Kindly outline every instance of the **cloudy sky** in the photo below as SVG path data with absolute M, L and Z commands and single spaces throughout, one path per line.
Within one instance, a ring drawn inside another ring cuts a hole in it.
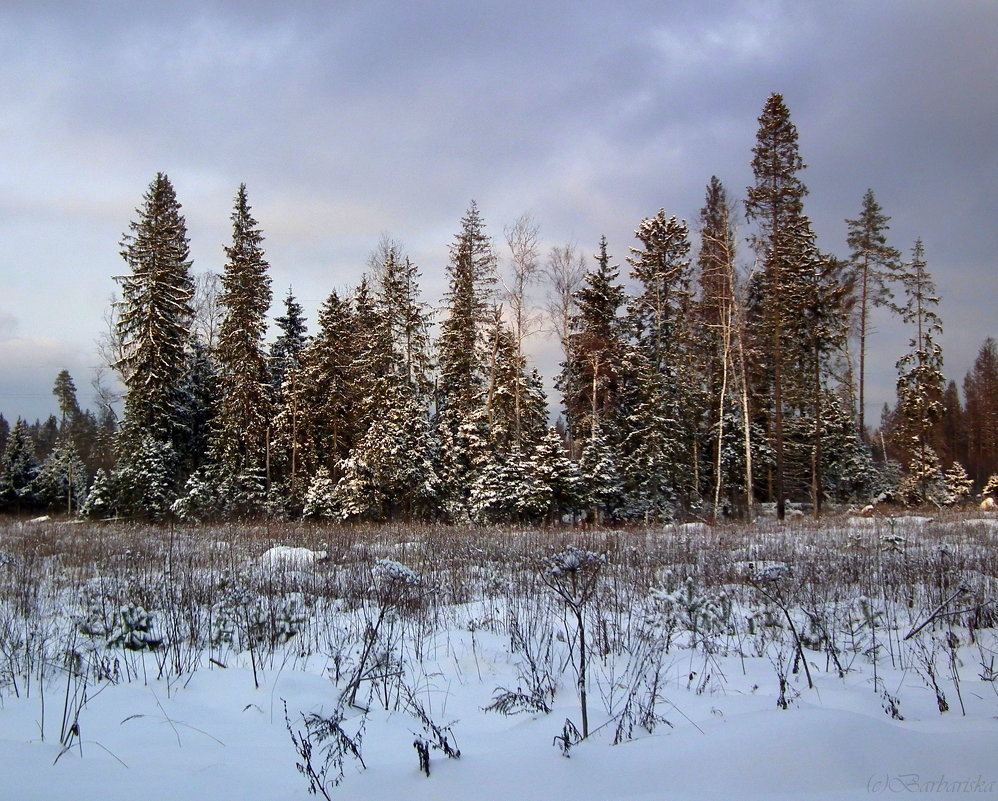
M 749 166 L 759 113 L 769 93 L 782 92 L 798 129 L 809 195 L 805 205 L 826 251 L 845 255 L 845 217 L 854 217 L 869 186 L 891 219 L 892 244 L 907 254 L 920 236 L 942 298 L 946 373 L 960 383 L 985 336 L 998 336 L 996 268 L 998 172 L 998 1 L 981 0 L 639 2 L 463 1 L 191 2 L 0 0 L 0 413 L 33 418 L 56 411 L 50 388 L 60 368 L 72 371 L 84 405 L 90 405 L 95 348 L 115 276 L 123 271 L 118 244 L 156 171 L 167 172 L 185 209 L 196 271 L 221 270 L 234 192 L 243 181 L 264 234 L 278 300 L 291 285 L 311 316 L 328 291 L 354 285 L 383 233 L 401 242 L 422 270 L 427 297 L 435 302 L 442 292 L 447 248 L 471 199 L 476 200 L 493 236 L 525 211 L 537 220 L 545 249 L 572 241 L 588 253 L 605 233 L 615 260 L 623 264 L 638 221 L 660 209 L 694 221 L 709 177 L 716 174 L 739 199 L 752 180 Z M 870 421 L 893 395 L 894 362 L 905 346 L 903 334 L 884 318 L 874 341 Z M 538 339 L 533 348 L 549 373 L 551 346 Z

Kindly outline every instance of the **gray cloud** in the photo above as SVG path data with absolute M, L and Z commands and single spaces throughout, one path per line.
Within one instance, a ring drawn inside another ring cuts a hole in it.
M 694 220 L 708 178 L 716 173 L 738 198 L 752 179 L 749 164 L 758 114 L 770 91 L 784 93 L 798 127 L 810 194 L 806 205 L 826 250 L 845 253 L 845 217 L 856 216 L 865 188 L 872 187 L 892 220 L 893 243 L 905 252 L 920 235 L 943 298 L 948 372 L 959 381 L 984 337 L 993 333 L 995 228 L 990 217 L 998 182 L 994 138 L 998 88 L 989 56 L 998 32 L 998 5 L 983 0 L 851 2 L 481 2 L 215 2 L 155 4 L 34 2 L 0 7 L 0 100 L 6 112 L 0 127 L 0 236 L 6 307 L 18 309 L 23 337 L 89 343 L 97 334 L 112 275 L 122 269 L 116 246 L 155 171 L 168 171 L 185 207 L 197 270 L 220 268 L 234 188 L 244 180 L 265 234 L 276 287 L 293 286 L 312 308 L 333 288 L 352 284 L 383 231 L 407 242 L 430 294 L 441 292 L 448 244 L 471 197 L 477 199 L 493 234 L 526 209 L 534 213 L 548 245 L 573 240 L 590 250 L 603 232 L 622 263 L 639 220 L 660 208 Z M 893 396 L 893 362 L 904 345 L 904 335 L 884 319 L 878 339 L 879 403 Z

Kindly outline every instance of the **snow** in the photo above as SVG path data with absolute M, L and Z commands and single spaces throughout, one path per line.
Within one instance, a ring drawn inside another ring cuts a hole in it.
M 470 660 L 470 634 L 454 642 L 466 674 L 431 678 L 424 695 L 452 721 L 463 754 L 458 762 L 431 755 L 431 777 L 420 775 L 411 745 L 413 724 L 396 713 L 373 714 L 364 736 L 365 772 L 347 764 L 343 784 L 330 794 L 379 801 L 455 798 L 501 799 L 536 798 L 570 801 L 621 799 L 860 799 L 885 782 L 983 781 L 995 789 L 998 698 L 984 682 L 968 682 L 964 695 L 975 697 L 967 718 L 939 715 L 923 697 L 902 722 L 885 717 L 867 676 L 822 680 L 813 692 L 797 686 L 801 696 L 786 712 L 776 708 L 771 669 L 760 660 L 751 661 L 743 676 L 736 660 L 720 660 L 729 681 L 727 689 L 698 695 L 683 689 L 682 664 L 671 675 L 667 694 L 675 706 L 665 713 L 675 727 L 612 747 L 603 733 L 575 747 L 567 760 L 550 744 L 562 721 L 577 710 L 563 702 L 548 716 L 505 718 L 480 712 L 504 670 L 481 657 L 501 647 L 477 634 L 483 680 L 478 680 Z M 5 699 L 0 716 L 0 765 L 7 798 L 32 801 L 66 797 L 110 801 L 238 798 L 244 801 L 277 801 L 308 797 L 285 726 L 282 698 L 291 712 L 330 710 L 336 693 L 318 661 L 290 670 L 270 670 L 257 690 L 249 668 L 203 669 L 181 684 L 152 681 L 107 687 L 93 697 L 81 714 L 82 758 L 76 746 L 58 758 L 59 697 L 50 696 L 46 740 L 39 739 L 39 699 Z M 889 675 L 887 685 L 917 692 L 922 684 L 910 676 Z M 445 658 L 428 661 L 427 674 L 435 674 Z
M 281 546 L 274 546 L 259 557 L 258 562 L 261 566 L 271 568 L 303 568 L 325 560 L 328 555 L 326 551 L 314 551 L 303 547 Z
M 375 548 L 345 547 L 335 553 L 358 553 L 353 565 L 323 564 L 341 590 L 329 602 L 296 589 L 302 577 L 317 582 L 316 566 L 328 553 L 320 548 L 277 546 L 255 561 L 269 568 L 265 586 L 289 584 L 275 600 L 300 599 L 306 621 L 287 637 L 246 650 L 211 643 L 183 670 L 172 669 L 169 650 L 130 650 L 79 634 L 75 645 L 83 660 L 108 656 L 126 672 L 115 680 L 88 678 L 78 717 L 79 736 L 65 752 L 59 744 L 65 702 L 82 701 L 83 678 L 59 668 L 44 682 L 20 676 L 15 691 L 9 660 L 0 654 L 0 797 L 17 801 L 69 798 L 114 801 L 234 798 L 243 801 L 288 801 L 310 797 L 285 721 L 301 732 L 304 715 L 344 711 L 343 727 L 353 733 L 363 721 L 363 768 L 348 757 L 341 785 L 328 788 L 331 797 L 385 801 L 435 799 L 590 801 L 674 799 L 858 799 L 915 792 L 979 798 L 998 796 L 998 684 L 994 670 L 998 638 L 995 628 L 926 627 L 911 642 L 900 639 L 940 602 L 933 586 L 909 608 L 903 598 L 892 624 L 881 600 L 842 584 L 845 599 L 792 601 L 809 552 L 819 559 L 836 548 L 814 551 L 808 530 L 754 530 L 730 553 L 753 554 L 750 574 L 789 603 L 803 635 L 807 620 L 800 607 L 841 622 L 839 653 L 846 669 L 841 677 L 823 646 L 803 648 L 815 685 L 790 669 L 794 654 L 778 613 L 767 622 L 751 586 L 708 586 L 700 574 L 657 568 L 667 586 L 640 597 L 619 616 L 603 608 L 608 621 L 639 627 L 616 655 L 600 652 L 601 633 L 590 638 L 589 705 L 591 736 L 564 755 L 552 744 L 567 719 L 580 723 L 573 658 L 574 620 L 538 577 L 554 564 L 564 573 L 598 558 L 607 593 L 622 582 L 610 544 L 628 535 L 598 532 L 536 560 L 521 543 L 530 533 L 493 532 L 454 547 L 406 533 L 413 561 L 368 559 Z M 657 713 L 669 721 L 613 746 L 616 715 L 637 659 L 668 628 L 671 646 L 661 646 Z M 532 655 L 542 664 L 548 647 L 556 690 L 550 714 L 503 715 L 484 711 L 501 688 L 524 688 L 528 667 L 524 646 L 510 647 L 517 635 L 536 647 Z M 974 536 L 982 521 L 968 518 L 965 540 L 947 532 L 946 548 L 969 565 L 961 574 L 984 597 L 994 598 L 993 562 Z M 462 755 L 455 761 L 432 749 L 429 778 L 420 773 L 412 737 L 433 739 L 405 697 L 408 691 L 437 726 L 450 727 Z M 883 554 L 864 521 L 855 527 L 876 545 L 868 560 L 912 570 L 918 558 L 937 559 L 938 544 L 922 539 L 922 525 L 899 526 L 908 546 L 903 554 Z M 381 628 L 376 678 L 362 681 L 357 708 L 341 704 L 363 638 L 375 619 Z M 942 714 L 913 649 L 907 663 L 894 665 L 887 651 L 913 647 L 917 639 L 940 652 L 934 668 L 951 710 Z M 450 571 L 487 590 L 465 589 L 472 601 L 458 601 L 439 594 L 369 592 L 370 582 L 447 587 Z M 110 577 L 86 582 L 87 591 L 129 592 L 131 584 Z M 636 539 L 649 561 L 676 543 L 657 537 Z M 868 639 L 853 647 L 847 636 L 866 638 L 875 619 L 881 658 L 874 662 Z M 168 622 L 152 594 L 141 611 L 161 623 Z M 439 566 L 465 550 L 474 554 L 471 567 Z M 814 532 L 815 542 L 850 537 L 849 523 L 836 533 Z M 787 709 L 778 707 L 780 663 L 785 670 Z M 753 558 L 789 548 L 794 560 Z M 72 598 L 63 598 L 63 617 L 79 614 Z M 703 552 L 716 527 L 697 532 Z M 0 645 L 12 646 L 11 632 L 0 627 Z M 220 577 L 208 572 L 199 586 L 210 588 Z M 0 624 L 14 618 L 0 601 Z M 946 642 L 956 636 L 951 664 Z M 890 715 L 891 698 L 903 719 Z M 379 616 L 378 603 L 395 605 Z M 218 541 L 199 533 L 200 544 Z

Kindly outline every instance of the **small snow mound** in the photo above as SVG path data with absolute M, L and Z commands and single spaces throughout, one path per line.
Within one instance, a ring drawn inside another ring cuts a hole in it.
M 375 578 L 383 582 L 404 584 L 412 586 L 419 586 L 423 583 L 421 577 L 410 568 L 405 565 L 390 559 L 379 559 L 371 570 Z
M 275 546 L 267 551 L 259 557 L 258 562 L 261 566 L 273 568 L 283 567 L 294 568 L 303 568 L 328 559 L 327 551 L 314 551 L 305 547 Z

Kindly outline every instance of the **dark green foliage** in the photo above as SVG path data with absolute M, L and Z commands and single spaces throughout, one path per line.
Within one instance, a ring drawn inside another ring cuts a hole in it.
M 577 312 L 571 317 L 566 356 L 557 384 L 562 393 L 569 431 L 573 440 L 579 442 L 590 436 L 596 427 L 603 426 L 606 431 L 613 431 L 619 421 L 620 364 L 626 345 L 626 334 L 621 313 L 626 301 L 624 290 L 618 282 L 618 268 L 610 264 L 606 239 L 601 237 L 596 268 L 586 275 L 584 286 L 575 293 Z
M 125 406 L 125 436 L 141 431 L 177 447 L 187 435 L 181 386 L 187 365 L 187 350 L 193 313 L 191 305 L 194 291 L 186 227 L 173 187 L 166 175 L 159 172 L 149 187 L 137 212 L 139 216 L 121 242 L 121 255 L 132 272 L 117 278 L 121 287 L 120 313 L 116 325 L 122 356 L 115 366 L 120 372 L 127 391 Z
M 18 512 L 32 507 L 35 501 L 34 482 L 38 472 L 38 464 L 35 457 L 35 445 L 26 422 L 19 417 L 7 439 L 0 461 L 0 507 L 10 511 Z
M 238 497 L 231 499 L 245 508 L 245 492 L 236 488 L 245 484 L 247 475 L 264 473 L 267 455 L 271 407 L 270 378 L 263 344 L 271 298 L 271 281 L 262 249 L 263 236 L 250 210 L 245 185 L 240 185 L 232 216 L 233 232 L 231 245 L 225 248 L 227 260 L 222 278 L 223 291 L 218 300 L 224 312 L 216 356 L 219 368 L 219 395 L 212 436 L 212 458 L 221 465 L 225 480 Z

